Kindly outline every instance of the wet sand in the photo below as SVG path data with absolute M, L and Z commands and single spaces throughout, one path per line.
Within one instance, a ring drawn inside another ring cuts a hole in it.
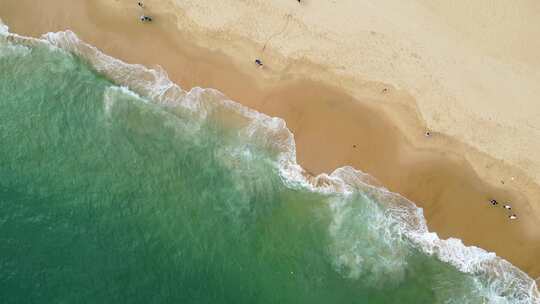
M 405 196 L 424 209 L 429 228 L 444 238 L 455 237 L 462 239 L 465 244 L 478 246 L 497 253 L 534 277 L 540 276 L 540 238 L 538 206 L 540 188 L 523 172 L 472 148 L 468 145 L 438 132 L 425 138 L 425 124 L 419 117 L 414 98 L 404 88 L 400 90 L 388 84 L 367 80 L 361 82 L 355 81 L 356 88 L 353 93 L 341 86 L 351 80 L 336 75 L 333 81 L 318 81 L 300 76 L 306 73 L 327 73 L 324 66 L 302 60 L 291 60 L 285 69 L 274 69 L 271 64 L 263 69 L 255 67 L 252 57 L 246 57 L 251 43 L 231 34 L 230 39 L 247 46 L 234 57 L 219 51 L 219 44 L 211 50 L 201 47 L 200 39 L 212 39 L 211 32 L 205 37 L 186 29 L 182 30 L 176 27 L 177 16 L 157 8 L 159 1 L 155 1 L 148 8 L 154 18 L 152 24 L 142 24 L 138 19 L 140 12 L 135 1 L 121 1 L 106 5 L 104 1 L 80 1 L 56 0 L 44 4 L 29 0 L 2 0 L 0 17 L 10 28 L 10 32 L 37 37 L 46 32 L 70 29 L 86 41 L 110 55 L 131 63 L 164 67 L 171 79 L 186 89 L 196 86 L 217 88 L 232 99 L 269 115 L 283 117 L 295 136 L 299 163 L 311 173 L 329 172 L 342 165 L 350 165 L 374 176 L 386 187 Z M 510 201 L 519 217 L 519 221 L 509 221 L 502 206 L 494 208 L 487 202 L 493 197 L 501 202 Z M 505 176 L 487 180 L 481 176 Z M 265 56 L 269 57 L 273 50 L 268 50 Z

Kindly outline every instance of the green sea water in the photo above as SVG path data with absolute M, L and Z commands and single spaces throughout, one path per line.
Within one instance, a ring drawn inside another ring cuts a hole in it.
M 389 207 L 358 189 L 346 193 L 318 191 L 286 180 L 279 162 L 279 151 L 268 148 L 268 137 L 252 135 L 253 122 L 224 111 L 181 110 L 181 106 L 157 104 L 150 97 L 140 96 L 112 82 L 79 57 L 43 43 L 26 46 L 7 41 L 3 36 L 0 40 L 0 303 L 500 303 L 535 303 L 516 288 L 514 283 L 478 272 L 467 274 L 429 254 L 403 232 L 403 226 L 389 214 Z M 189 95 L 193 99 L 209 99 L 220 97 L 212 93 Z

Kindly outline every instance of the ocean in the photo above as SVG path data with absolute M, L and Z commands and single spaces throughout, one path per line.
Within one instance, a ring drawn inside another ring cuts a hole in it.
M 45 34 L 40 40 L 14 35 L 4 25 L 0 29 L 0 303 L 416 303 L 540 303 L 540 296 L 534 281 L 510 263 L 477 247 L 465 247 L 459 239 L 442 240 L 427 230 L 422 210 L 401 196 L 373 184 L 370 176 L 348 166 L 329 174 L 311 177 L 296 163 L 294 138 L 283 121 L 244 107 L 212 88 L 195 88 L 187 92 L 169 80 L 164 71 L 123 63 L 80 41 L 72 31 Z

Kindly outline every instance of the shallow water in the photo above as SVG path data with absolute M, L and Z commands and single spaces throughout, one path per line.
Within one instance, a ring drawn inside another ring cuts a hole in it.
M 0 36 L 0 297 L 3 303 L 402 303 L 533 303 L 537 301 L 534 282 L 523 282 L 522 272 L 481 251 L 483 262 L 472 268 L 463 267 L 440 245 L 426 246 L 414 236 L 436 236 L 408 231 L 408 213 L 385 192 L 365 184 L 343 182 L 353 169 L 343 169 L 340 192 L 331 187 L 313 187 L 292 172 L 295 163 L 284 168 L 284 159 L 295 154 L 292 139 L 280 120 L 268 118 L 239 107 L 214 90 L 197 89 L 191 92 L 165 90 L 157 97 L 144 89 L 147 82 L 132 65 L 127 73 L 107 59 L 67 52 L 43 42 L 9 42 Z M 467 249 L 457 241 L 452 250 L 468 253 L 462 257 L 464 265 L 478 258 L 478 250 Z M 502 267 L 502 273 L 491 273 L 488 267 Z M 338 176 L 328 177 L 327 184 L 335 183 Z M 48 38 L 56 45 L 55 35 Z

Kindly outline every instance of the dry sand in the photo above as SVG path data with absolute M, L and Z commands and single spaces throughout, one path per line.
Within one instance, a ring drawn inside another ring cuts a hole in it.
M 540 101 L 540 63 L 539 20 L 532 17 L 540 12 L 538 1 L 480 1 L 470 4 L 466 1 L 361 1 L 286 1 L 189 0 L 173 3 L 168 0 L 145 1 L 146 11 L 154 17 L 153 24 L 141 24 L 138 19 L 141 13 L 135 1 L 70 1 L 0 0 L 0 18 L 17 34 L 38 36 L 45 32 L 71 29 L 83 39 L 111 55 L 127 62 L 162 66 L 174 81 L 186 89 L 196 86 L 217 88 L 234 100 L 268 114 L 284 118 L 295 136 L 299 162 L 311 173 L 329 172 L 339 166 L 351 165 L 374 176 L 389 189 L 402 194 L 424 208 L 429 227 L 443 238 L 454 237 L 496 253 L 535 277 L 540 276 L 540 187 Z M 501 207 L 493 208 L 487 203 L 490 198 L 511 202 L 520 220 L 510 222 Z M 265 69 L 256 68 L 252 62 L 256 57 L 264 59 Z M 434 134 L 428 138 L 422 135 L 428 127 Z

